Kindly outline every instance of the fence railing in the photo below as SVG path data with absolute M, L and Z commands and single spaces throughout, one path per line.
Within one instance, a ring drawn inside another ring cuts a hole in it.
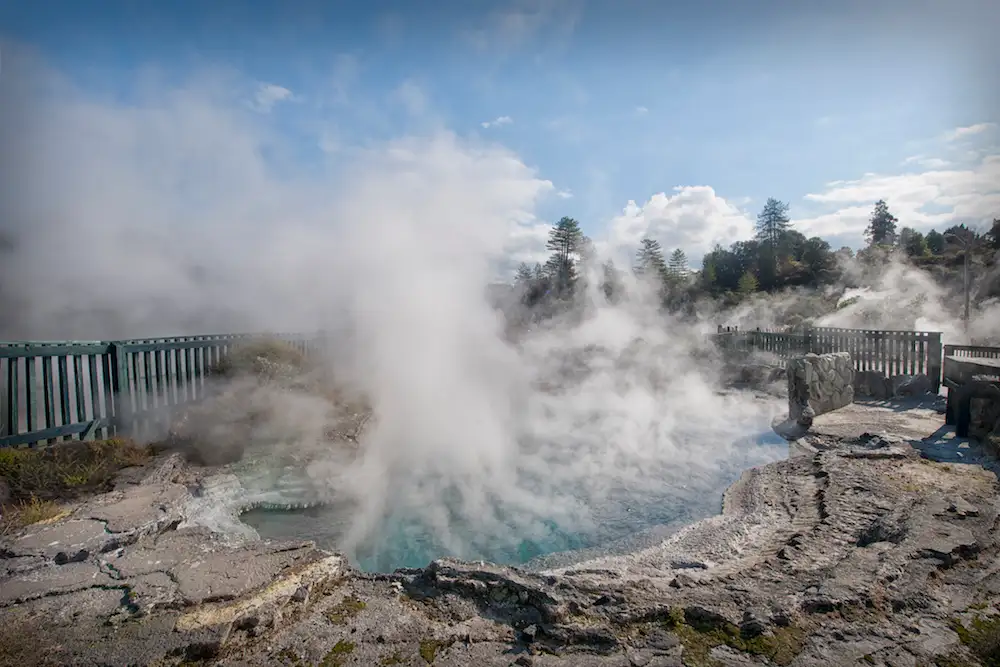
M 961 345 L 944 345 L 944 356 L 953 356 L 975 358 L 1000 359 L 1000 348 L 983 346 Z
M 760 331 L 725 332 L 716 335 L 715 339 L 720 348 L 726 351 L 747 353 L 756 352 L 767 353 L 783 361 L 800 354 L 843 352 L 850 352 L 856 371 L 882 371 L 888 376 L 926 374 L 931 381 L 935 393 L 940 387 L 942 368 L 941 332 L 891 331 L 816 327 L 804 330 L 800 333 L 784 333 Z
M 264 335 L 250 334 L 233 334 L 115 341 L 0 342 L 0 399 L 0 447 L 148 433 L 150 428 L 169 419 L 172 410 L 200 399 L 206 394 L 206 381 L 212 368 L 229 355 L 234 345 L 260 339 L 280 339 L 309 354 L 318 337 L 293 334 Z

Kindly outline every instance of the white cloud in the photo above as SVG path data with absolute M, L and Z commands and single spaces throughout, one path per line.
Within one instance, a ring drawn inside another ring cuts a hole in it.
M 544 264 L 548 257 L 548 252 L 546 245 L 552 226 L 542 222 L 536 222 L 529 224 L 512 224 L 509 239 L 505 248 L 509 260 L 500 269 L 508 271 L 522 262 L 532 265 L 536 263 Z M 503 277 L 509 278 L 509 274 Z
M 334 154 L 341 150 L 342 144 L 338 133 L 334 129 L 327 128 L 321 131 L 317 145 L 322 152 L 329 154 Z
M 480 25 L 460 31 L 459 37 L 465 42 L 480 52 L 493 51 L 508 53 L 523 47 L 540 33 L 545 32 L 549 44 L 563 46 L 572 35 L 580 16 L 576 0 L 520 0 L 504 8 L 491 12 Z
M 512 117 L 504 115 L 506 116 L 501 116 L 491 121 L 485 121 L 480 124 L 485 129 L 513 124 L 513 120 Z
M 638 246 L 642 237 L 648 236 L 659 241 L 666 250 L 681 248 L 694 263 L 717 243 L 727 246 L 736 241 L 748 239 L 753 233 L 753 222 L 748 215 L 707 186 L 686 186 L 674 188 L 672 196 L 665 193 L 654 194 L 642 207 L 631 200 L 621 214 L 610 222 L 608 243 L 613 248 L 630 253 Z
M 566 189 L 564 190 L 559 190 L 555 192 L 556 196 L 562 199 L 570 199 L 574 196 L 571 190 Z
M 292 91 L 286 88 L 275 84 L 265 83 L 260 83 L 255 93 L 253 103 L 254 108 L 263 113 L 269 113 L 277 103 L 285 101 L 291 101 L 295 99 Z
M 919 155 L 907 157 L 901 164 L 906 165 L 915 165 L 929 169 L 941 169 L 950 166 L 951 162 L 940 158 L 932 157 L 926 157 Z
M 408 79 L 402 83 L 394 90 L 393 95 L 394 100 L 403 106 L 411 116 L 420 116 L 427 110 L 428 104 L 427 96 L 422 87 L 413 80 Z
M 983 133 L 995 129 L 997 125 L 991 122 L 984 122 L 965 127 L 960 127 L 950 131 L 946 136 L 946 140 L 953 141 L 960 139 Z
M 966 168 L 934 169 L 918 173 L 890 175 L 867 174 L 858 180 L 833 182 L 822 192 L 805 195 L 806 201 L 838 207 L 834 211 L 794 221 L 802 233 L 850 238 L 856 245 L 860 244 L 874 202 L 884 198 L 902 226 L 909 226 L 925 231 L 935 227 L 939 229 L 960 222 L 979 226 L 987 223 L 1000 212 L 1000 155 L 988 155 Z
M 638 115 L 644 115 L 648 114 L 649 110 L 647 107 L 643 106 L 640 105 L 635 108 L 635 113 Z
M 353 88 L 359 78 L 360 66 L 358 58 L 351 54 L 339 54 L 334 59 L 330 81 L 331 91 L 331 101 L 335 104 L 343 105 L 349 102 Z

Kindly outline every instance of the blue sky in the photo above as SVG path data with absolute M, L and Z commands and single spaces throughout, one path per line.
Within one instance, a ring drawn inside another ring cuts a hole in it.
M 0 4 L 0 36 L 35 48 L 47 64 L 92 98 L 122 108 L 138 102 L 151 86 L 185 86 L 207 71 L 229 71 L 234 93 L 263 118 L 289 169 L 306 171 L 319 162 L 394 138 L 450 131 L 465 139 L 500 143 L 553 184 L 553 195 L 540 200 L 533 212 L 545 223 L 567 214 L 579 219 L 588 233 L 626 245 L 647 232 L 698 257 L 712 241 L 734 242 L 769 195 L 787 201 L 804 232 L 823 234 L 835 244 L 857 245 L 872 198 L 885 197 L 902 222 L 924 229 L 958 219 L 979 224 L 1000 212 L 1000 196 L 995 187 L 1000 56 L 990 41 L 1000 20 L 1000 4 L 984 1 L 766 2 L 509 1 L 505 2 L 55 2 Z

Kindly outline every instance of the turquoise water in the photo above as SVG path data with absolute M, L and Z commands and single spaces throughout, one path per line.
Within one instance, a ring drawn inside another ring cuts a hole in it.
M 347 555 L 360 570 L 388 573 L 398 568 L 422 568 L 435 559 L 447 556 L 519 566 L 555 554 L 606 547 L 611 550 L 636 535 L 662 535 L 658 528 L 688 524 L 720 512 L 722 493 L 745 469 L 787 457 L 787 444 L 770 431 L 738 443 L 734 454 L 710 469 L 672 470 L 671 478 L 683 482 L 666 483 L 656 491 L 621 488 L 597 495 L 581 488 L 567 494 L 577 510 L 572 518 L 547 516 L 543 507 L 529 513 L 505 505 L 499 499 L 482 521 L 473 521 L 455 509 L 457 493 L 441 502 L 448 510 L 447 526 L 433 527 L 420 518 L 420 508 L 390 508 L 372 535 Z M 343 540 L 349 526 L 350 510 L 344 507 L 323 506 L 300 510 L 251 510 L 241 518 L 266 539 L 314 540 L 320 547 L 343 551 Z

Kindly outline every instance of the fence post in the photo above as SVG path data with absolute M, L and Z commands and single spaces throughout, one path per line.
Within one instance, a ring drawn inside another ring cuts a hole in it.
M 109 346 L 111 373 L 111 393 L 114 403 L 114 418 L 112 422 L 115 436 L 122 437 L 127 431 L 125 426 L 132 413 L 131 396 L 128 374 L 126 355 L 120 343 L 112 342 Z
M 938 394 L 942 380 L 942 334 L 938 332 L 928 334 L 928 364 L 927 371 L 932 387 L 932 393 Z
M 814 338 L 814 333 L 812 325 L 808 325 L 804 328 L 803 341 L 804 353 L 808 354 L 813 352 Z

